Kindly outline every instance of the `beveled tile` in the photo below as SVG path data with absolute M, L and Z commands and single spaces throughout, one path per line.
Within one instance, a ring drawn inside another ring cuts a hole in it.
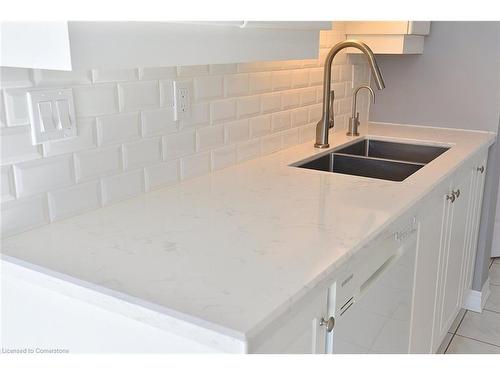
M 485 309 L 493 311 L 500 313 L 500 286 L 492 285 L 490 285 L 490 289 L 491 293 L 484 307 Z
M 457 331 L 457 334 L 470 338 L 496 345 L 500 345 L 500 314 L 486 310 L 484 310 L 481 314 L 469 311 L 464 318 Z
M 461 321 L 465 314 L 466 314 L 467 310 L 461 308 L 450 328 L 448 332 L 454 334 L 459 326 Z
M 500 264 L 500 257 L 495 257 L 497 258 L 492 258 L 494 263 Z
M 490 283 L 491 284 L 500 286 L 500 263 L 498 263 L 494 262 L 491 266 L 489 271 Z
M 436 353 L 437 354 L 445 354 L 445 352 L 448 347 L 448 346 L 452 340 L 453 336 L 453 334 L 449 333 L 447 333 L 443 341 L 439 347 Z
M 471 339 L 457 335 L 454 335 L 453 339 L 446 352 L 446 354 L 500 354 L 500 347 L 492 345 Z

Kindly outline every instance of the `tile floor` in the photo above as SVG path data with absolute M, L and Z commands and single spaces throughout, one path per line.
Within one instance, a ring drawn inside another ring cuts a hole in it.
M 489 273 L 491 293 L 481 314 L 466 310 L 462 310 L 455 321 L 437 353 L 454 354 L 500 354 L 500 258 L 496 258 L 492 260 Z

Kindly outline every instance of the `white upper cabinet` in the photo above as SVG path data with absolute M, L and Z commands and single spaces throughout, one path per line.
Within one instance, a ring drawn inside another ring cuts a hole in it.
M 229 63 L 273 60 L 317 58 L 320 29 L 331 29 L 331 22 L 267 22 L 245 21 L 207 22 L 74 22 L 6 22 L 1 24 L 1 66 L 62 70 L 74 70 L 96 68 L 120 68 Z
M 424 46 L 425 36 L 430 33 L 430 21 L 373 21 L 363 22 L 353 21 L 351 22 L 346 22 L 346 35 L 348 39 L 355 39 L 363 41 L 369 45 L 375 54 L 422 54 L 424 50 Z M 348 53 L 360 53 L 360 51 L 351 48 Z

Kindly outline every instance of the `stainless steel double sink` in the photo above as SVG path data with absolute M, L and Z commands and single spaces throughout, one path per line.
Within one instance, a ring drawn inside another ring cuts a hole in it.
M 402 143 L 372 139 L 364 139 L 355 143 L 336 149 L 329 153 L 307 161 L 294 164 L 295 167 L 366 177 L 401 182 L 430 162 L 451 148 L 446 146 L 434 146 L 418 144 Z

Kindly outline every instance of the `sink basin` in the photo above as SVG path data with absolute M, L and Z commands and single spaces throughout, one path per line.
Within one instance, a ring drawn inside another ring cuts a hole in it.
M 345 155 L 335 153 L 331 153 L 304 163 L 296 165 L 296 167 L 352 175 L 401 182 L 424 166 L 424 163 L 412 163 L 390 160 L 377 159 L 365 157 Z
M 335 153 L 354 155 L 386 159 L 427 164 L 448 150 L 450 147 L 444 147 L 424 145 L 403 143 L 368 139 L 365 139 L 348 146 L 335 150 Z

